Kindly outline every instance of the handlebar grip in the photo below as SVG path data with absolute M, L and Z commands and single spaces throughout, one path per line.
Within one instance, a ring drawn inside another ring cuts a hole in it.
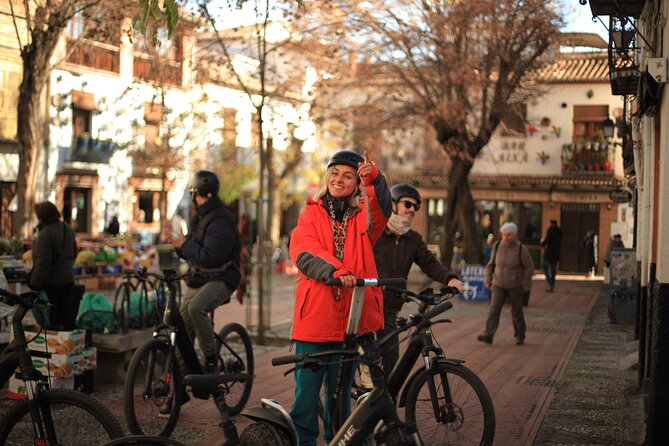
M 357 278 L 356 281 L 356 287 L 363 287 L 368 286 L 372 287 L 391 286 L 406 286 L 406 279 L 402 278 Z M 342 281 L 338 278 L 331 278 L 324 283 L 328 286 L 342 286 Z
M 461 293 L 459 289 L 455 287 L 448 286 L 440 289 L 441 294 L 444 295 L 450 294 L 454 295 L 458 295 Z
M 287 364 L 291 364 L 302 361 L 304 359 L 304 355 L 289 355 L 285 356 L 273 358 L 272 358 L 271 362 L 273 366 L 283 365 Z

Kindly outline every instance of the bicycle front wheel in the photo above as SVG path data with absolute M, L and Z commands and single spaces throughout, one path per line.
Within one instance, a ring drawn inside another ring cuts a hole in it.
M 216 342 L 216 348 L 219 353 L 219 359 L 221 366 L 221 373 L 247 374 L 253 377 L 254 369 L 254 360 L 251 339 L 244 327 L 237 323 L 229 323 L 224 326 L 219 333 Z M 252 389 L 252 379 L 244 382 L 233 382 L 224 384 L 224 397 L 229 409 L 230 415 L 235 415 L 241 412 L 248 400 Z
M 125 419 L 130 432 L 135 435 L 151 435 L 167 437 L 171 434 L 176 424 L 180 410 L 180 402 L 183 401 L 184 391 L 178 362 L 173 352 L 168 365 L 168 353 L 171 347 L 166 339 L 153 339 L 141 345 L 133 355 L 129 364 L 124 388 L 125 410 Z
M 122 427 L 115 416 L 104 406 L 91 396 L 77 392 L 65 390 L 45 390 L 41 392 L 39 401 L 41 417 L 40 423 L 46 434 L 46 440 L 45 445 L 66 445 L 71 446 L 99 444 L 124 436 Z M 34 404 L 38 404 L 38 400 L 24 400 L 12 405 L 11 410 L 0 418 L 0 444 L 8 446 L 21 446 L 37 444 L 30 411 Z
M 495 432 L 495 415 L 492 400 L 482 381 L 470 370 L 464 366 L 442 363 L 438 363 L 427 372 L 422 372 L 412 383 L 407 393 L 405 416 L 407 421 L 415 422 L 419 435 L 425 445 L 443 445 L 447 444 L 470 445 L 492 445 Z M 438 414 L 434 411 L 427 378 L 434 380 L 438 407 Z

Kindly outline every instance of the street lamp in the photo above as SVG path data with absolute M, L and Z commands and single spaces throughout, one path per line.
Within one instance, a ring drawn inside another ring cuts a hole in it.
M 611 120 L 607 115 L 607 117 L 602 123 L 602 127 L 604 135 L 607 140 L 609 140 L 614 137 L 615 124 L 613 120 Z

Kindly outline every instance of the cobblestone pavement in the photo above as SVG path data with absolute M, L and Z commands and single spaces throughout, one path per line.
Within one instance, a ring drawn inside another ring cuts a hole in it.
M 644 425 L 641 392 L 637 383 L 637 368 L 621 370 L 620 361 L 625 355 L 634 355 L 638 350 L 638 342 L 634 340 L 633 326 L 610 325 L 607 313 L 607 293 L 602 291 L 587 319 L 581 335 L 562 380 L 556 385 L 555 394 L 541 426 L 536 445 L 643 445 Z

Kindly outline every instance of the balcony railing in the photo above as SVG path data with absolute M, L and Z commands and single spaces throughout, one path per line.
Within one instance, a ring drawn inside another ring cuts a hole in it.
M 583 143 L 579 144 L 563 144 L 561 156 L 562 162 L 562 174 L 613 175 L 614 171 L 613 158 L 614 152 L 613 145 L 602 143 Z
M 75 41 L 70 40 L 66 43 L 69 54 L 67 61 L 74 64 L 85 66 L 90 68 L 112 72 L 119 73 L 120 60 L 118 47 L 90 41 L 83 41 L 75 43 Z
M 151 57 L 143 57 L 136 53 L 133 64 L 133 71 L 134 77 L 146 81 L 177 86 L 182 86 L 182 63 L 172 61 L 161 63 Z
M 66 156 L 66 161 L 77 162 L 102 163 L 108 163 L 111 157 L 117 148 L 115 144 L 109 141 L 103 141 L 90 138 L 76 137 L 69 157 Z

